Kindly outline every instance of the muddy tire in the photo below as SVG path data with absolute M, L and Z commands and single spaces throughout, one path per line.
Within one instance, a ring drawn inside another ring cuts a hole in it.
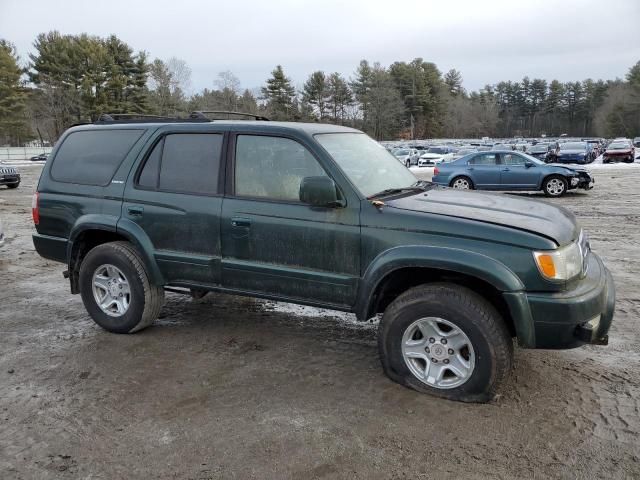
M 393 380 L 416 391 L 462 402 L 487 402 L 493 398 L 500 385 L 511 370 L 513 354 L 513 342 L 501 316 L 489 302 L 471 290 L 454 284 L 439 283 L 417 286 L 400 295 L 385 311 L 378 331 L 378 345 L 381 362 L 385 373 Z
M 164 291 L 162 287 L 151 284 L 143 261 L 136 249 L 129 242 L 113 242 L 100 245 L 90 250 L 83 260 L 80 268 L 79 279 L 80 292 L 85 308 L 96 323 L 109 332 L 118 333 L 133 333 L 148 327 L 158 316 L 164 301 Z
M 550 175 L 543 180 L 543 190 L 546 196 L 553 197 L 558 197 L 563 196 L 567 192 L 568 188 L 568 184 L 567 180 L 563 177 L 559 175 Z

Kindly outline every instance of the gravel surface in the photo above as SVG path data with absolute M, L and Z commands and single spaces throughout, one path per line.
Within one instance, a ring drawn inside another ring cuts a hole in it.
M 169 293 L 160 318 L 152 327 L 136 335 L 112 335 L 100 329 L 88 317 L 78 296 L 71 296 L 61 273 L 65 266 L 42 259 L 35 253 L 31 239 L 30 201 L 41 166 L 22 167 L 23 183 L 16 191 L 0 187 L 0 213 L 8 238 L 0 253 L 0 479 L 96 479 L 361 478 L 365 479 L 504 478 L 640 478 L 640 277 L 640 192 L 640 169 L 604 169 L 595 171 L 596 188 L 589 193 L 577 192 L 553 201 L 573 210 L 590 234 L 592 245 L 613 272 L 618 288 L 617 309 L 608 347 L 589 346 L 567 351 L 539 351 L 516 349 L 513 374 L 493 403 L 482 405 L 456 403 L 420 395 L 388 380 L 381 371 L 376 350 L 376 324 L 357 324 L 350 315 L 224 295 L 210 295 L 199 301 Z

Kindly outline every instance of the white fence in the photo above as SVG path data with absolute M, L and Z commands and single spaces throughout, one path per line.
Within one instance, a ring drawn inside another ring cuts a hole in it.
M 0 147 L 0 161 L 9 161 L 13 160 L 16 161 L 27 160 L 34 156 L 44 153 L 50 153 L 53 147 Z

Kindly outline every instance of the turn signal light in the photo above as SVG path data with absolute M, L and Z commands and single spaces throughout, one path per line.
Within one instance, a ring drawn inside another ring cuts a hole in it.
M 537 256 L 537 260 L 539 268 L 546 277 L 551 278 L 556 278 L 556 270 L 554 261 L 552 255 L 542 254 Z

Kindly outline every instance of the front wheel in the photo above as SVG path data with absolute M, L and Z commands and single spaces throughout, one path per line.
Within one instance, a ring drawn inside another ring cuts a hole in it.
M 399 296 L 385 311 L 379 330 L 378 343 L 380 356 L 384 371 L 393 380 L 417 391 L 453 400 L 469 402 L 485 402 L 491 400 L 511 369 L 513 352 L 513 344 L 510 334 L 498 312 L 488 301 L 469 289 L 454 284 L 441 283 L 422 285 L 411 289 Z
M 13 184 L 7 184 L 7 187 L 11 189 L 15 189 L 18 188 L 19 184 L 20 183 L 17 183 Z
M 106 330 L 115 333 L 133 333 L 148 327 L 158 316 L 164 301 L 164 289 L 160 286 L 152 285 L 142 259 L 133 246 L 127 242 L 112 242 L 93 247 L 82 261 L 79 274 L 79 283 L 81 296 L 86 309 L 94 321 Z
M 405 162 L 405 166 L 408 168 L 410 168 L 411 164 L 410 160 L 406 160 Z
M 559 197 L 565 194 L 568 188 L 568 184 L 566 179 L 558 175 L 552 175 L 544 180 L 543 185 L 543 189 L 545 194 L 550 197 Z
M 457 189 L 463 189 L 468 190 L 473 189 L 473 184 L 471 180 L 467 177 L 461 176 L 453 179 L 450 184 L 451 187 Z

